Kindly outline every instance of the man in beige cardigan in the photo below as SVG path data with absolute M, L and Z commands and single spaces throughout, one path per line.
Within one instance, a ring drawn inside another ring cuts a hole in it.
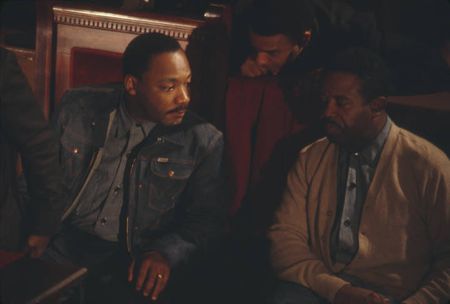
M 271 299 L 271 303 L 445 303 L 450 299 L 450 161 L 444 153 L 427 141 L 395 125 L 386 114 L 385 109 L 388 84 L 387 71 L 380 58 L 366 50 L 352 49 L 340 54 L 324 71 L 322 95 L 327 107 L 322 117 L 327 138 L 320 139 L 302 150 L 288 177 L 285 193 L 270 230 L 272 264 L 280 282 Z

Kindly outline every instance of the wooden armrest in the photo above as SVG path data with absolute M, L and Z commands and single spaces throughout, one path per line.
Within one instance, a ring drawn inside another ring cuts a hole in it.
M 38 259 L 32 259 L 27 257 L 23 257 L 9 264 L 0 270 L 0 285 L 1 303 L 39 303 L 56 295 L 66 288 L 78 284 L 87 272 L 86 268 L 67 265 L 62 265 L 45 261 Z

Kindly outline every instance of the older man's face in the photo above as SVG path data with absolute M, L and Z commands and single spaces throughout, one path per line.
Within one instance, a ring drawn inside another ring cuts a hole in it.
M 361 80 L 355 75 L 343 72 L 331 72 L 325 78 L 322 89 L 322 99 L 326 104 L 326 108 L 323 114 L 324 129 L 329 140 L 343 146 L 358 146 L 359 143 L 367 141 L 373 125 L 370 103 L 364 99 L 361 93 Z

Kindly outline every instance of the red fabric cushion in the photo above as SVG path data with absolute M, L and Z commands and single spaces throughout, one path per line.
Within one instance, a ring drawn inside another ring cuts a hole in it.
M 74 47 L 71 51 L 70 83 L 70 87 L 76 87 L 86 85 L 90 85 L 122 81 L 122 65 L 121 60 L 122 54 L 118 53 L 94 49 Z
M 24 255 L 24 253 L 20 252 L 12 252 L 1 250 L 0 251 L 0 269 L 13 262 L 23 257 Z

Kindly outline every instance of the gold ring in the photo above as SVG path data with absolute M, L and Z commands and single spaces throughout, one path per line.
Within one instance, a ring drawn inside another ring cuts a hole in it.
M 162 279 L 163 277 L 163 275 L 161 274 L 159 274 L 157 275 L 158 279 Z

